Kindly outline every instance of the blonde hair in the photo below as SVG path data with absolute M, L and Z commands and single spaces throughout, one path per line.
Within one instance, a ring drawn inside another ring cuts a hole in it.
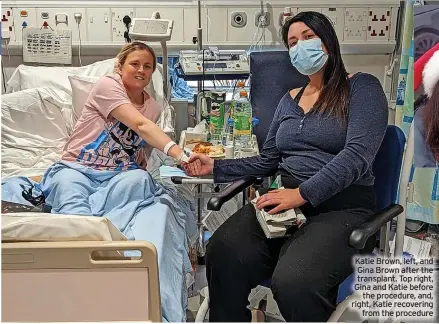
M 153 58 L 153 73 L 156 69 L 157 63 L 157 58 L 155 53 L 153 49 L 149 46 L 144 43 L 140 42 L 133 42 L 125 45 L 122 48 L 116 57 L 117 59 L 114 70 L 118 72 L 119 63 L 120 65 L 124 64 L 129 54 L 135 51 L 144 50 L 148 51 L 152 56 Z

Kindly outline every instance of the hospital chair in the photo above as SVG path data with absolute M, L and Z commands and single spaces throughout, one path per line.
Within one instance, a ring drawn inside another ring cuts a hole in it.
M 162 322 L 157 256 L 157 251 L 151 243 L 144 241 L 71 241 L 69 242 L 24 242 L 2 243 L 2 321 L 7 322 L 97 322 L 120 321 Z M 125 257 L 122 251 L 140 251 L 140 257 Z
M 397 203 L 400 174 L 405 146 L 405 136 L 401 129 L 395 126 L 388 126 L 384 138 L 373 165 L 373 170 L 375 177 L 375 187 L 377 198 L 377 205 L 380 211 L 359 227 L 353 231 L 347 244 L 360 251 L 367 250 L 371 251 L 379 241 L 379 253 L 388 255 L 389 249 L 388 238 L 389 222 L 398 217 L 398 228 L 405 227 L 404 207 Z M 290 63 L 288 52 L 284 51 L 271 51 L 269 52 L 255 52 L 250 54 L 250 98 L 254 115 L 261 121 L 254 129 L 259 146 L 262 147 L 268 132 L 270 124 L 279 101 L 288 90 L 303 86 L 307 79 L 296 71 Z M 261 179 L 246 177 L 233 183 L 219 194 L 211 198 L 208 202 L 207 209 L 216 211 L 220 210 L 221 206 L 235 195 L 256 182 L 261 183 Z M 341 303 L 354 292 L 352 290 L 353 274 L 339 286 L 337 302 L 338 306 L 329 321 L 340 321 L 349 303 Z M 201 312 L 197 316 L 197 320 L 202 321 L 207 312 L 207 297 L 203 306 L 200 308 Z M 260 284 L 269 287 L 270 279 Z M 378 239 L 378 233 L 381 229 L 380 239 Z M 405 199 L 405 192 L 402 193 Z

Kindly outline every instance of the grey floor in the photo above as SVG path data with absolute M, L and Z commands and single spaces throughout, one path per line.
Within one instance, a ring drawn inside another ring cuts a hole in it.
M 200 290 L 207 286 L 207 281 L 205 271 L 205 265 L 199 265 L 196 272 L 195 277 L 195 283 L 191 288 L 189 292 L 188 308 L 187 313 L 187 322 L 194 322 L 196 317 L 197 312 L 200 306 L 201 302 Z

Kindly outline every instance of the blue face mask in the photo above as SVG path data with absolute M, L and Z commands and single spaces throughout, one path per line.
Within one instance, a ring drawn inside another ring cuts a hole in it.
M 314 38 L 307 40 L 299 40 L 294 47 L 290 48 L 289 53 L 292 65 L 303 75 L 310 75 L 314 74 L 320 70 L 325 64 L 328 58 L 327 54 L 323 52 L 321 38 Z

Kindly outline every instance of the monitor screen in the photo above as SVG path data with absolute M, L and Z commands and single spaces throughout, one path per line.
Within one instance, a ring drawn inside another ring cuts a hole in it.
M 225 63 L 205 63 L 203 64 L 204 68 L 227 68 L 227 64 Z

